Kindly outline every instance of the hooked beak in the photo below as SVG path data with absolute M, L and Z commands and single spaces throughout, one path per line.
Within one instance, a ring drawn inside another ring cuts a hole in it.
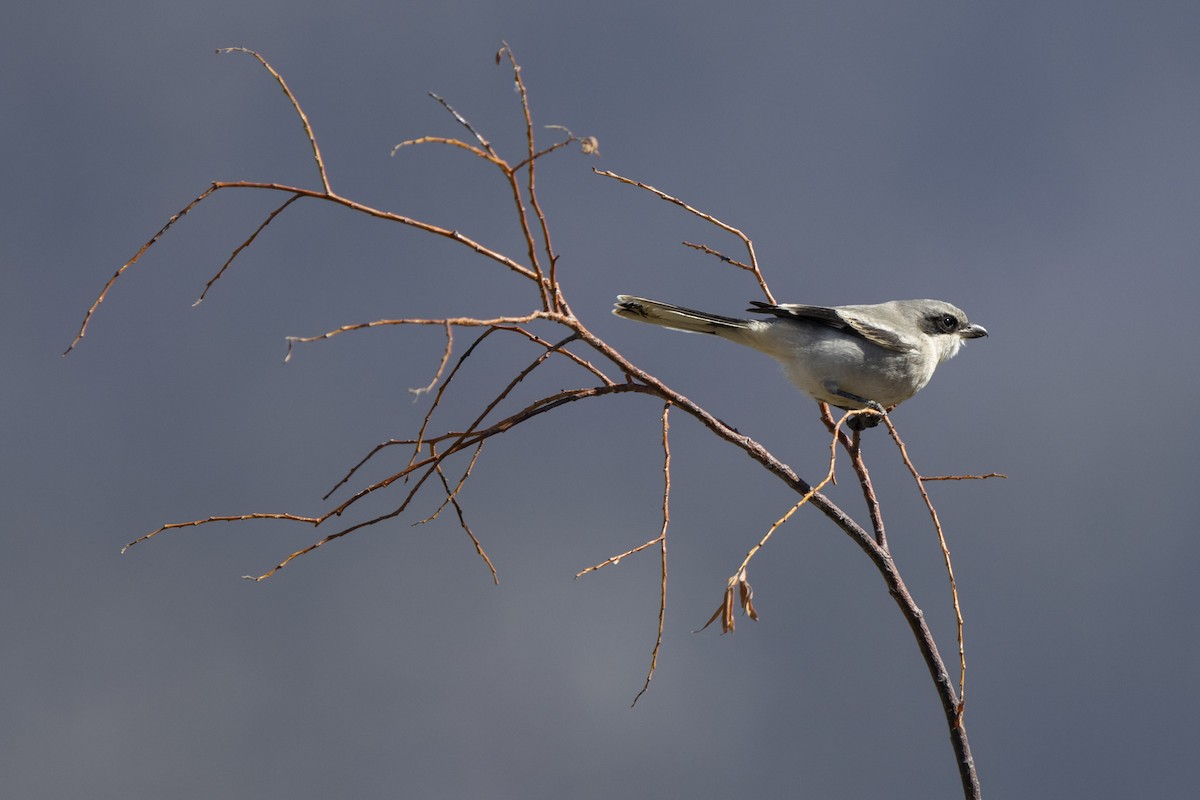
M 987 337 L 989 332 L 983 327 L 976 324 L 972 324 L 959 332 L 960 337 L 964 339 L 969 339 Z

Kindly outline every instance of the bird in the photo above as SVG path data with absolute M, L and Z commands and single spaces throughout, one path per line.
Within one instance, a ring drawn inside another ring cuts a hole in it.
M 870 409 L 880 414 L 906 400 L 928 384 L 938 366 L 958 353 L 966 340 L 989 336 L 984 326 L 972 324 L 961 309 L 945 301 L 927 299 L 891 301 L 864 305 L 822 306 L 751 301 L 747 312 L 766 315 L 766 319 L 741 319 L 704 312 L 641 297 L 619 294 L 612 312 L 619 317 L 686 332 L 710 334 L 759 351 L 777 360 L 790 382 L 813 399 L 844 410 Z M 875 415 L 855 415 L 849 422 L 855 430 L 876 426 L 880 418 Z

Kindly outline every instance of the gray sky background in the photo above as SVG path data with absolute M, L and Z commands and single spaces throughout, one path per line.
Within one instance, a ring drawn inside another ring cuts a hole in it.
M 442 349 L 438 330 L 374 330 L 306 346 L 284 365 L 285 338 L 376 318 L 523 313 L 535 302 L 522 282 L 453 244 L 310 202 L 290 208 L 195 309 L 203 284 L 281 198 L 222 192 L 189 215 L 118 285 L 71 357 L 59 357 L 102 283 L 169 217 L 216 179 L 317 183 L 308 149 L 285 98 L 251 58 L 212 52 L 233 44 L 259 49 L 287 78 L 315 126 L 335 189 L 360 201 L 454 228 L 521 258 L 503 181 L 481 161 L 441 147 L 388 151 L 403 138 L 464 133 L 425 92 L 437 91 L 511 156 L 523 133 L 510 73 L 491 61 L 503 38 L 522 62 L 536 120 L 600 138 L 600 162 L 570 152 L 543 161 L 538 177 L 572 309 L 624 353 L 817 480 L 827 440 L 811 403 L 794 392 L 769 360 L 724 344 L 628 324 L 608 314 L 613 295 L 627 291 L 730 314 L 759 296 L 751 279 L 678 244 L 686 238 L 738 255 L 737 243 L 668 204 L 590 173 L 593 165 L 649 182 L 749 232 L 778 297 L 823 305 L 933 296 L 957 303 L 988 330 L 894 416 L 925 473 L 1004 471 L 1010 479 L 932 487 L 950 539 L 967 627 L 969 736 L 989 798 L 1183 796 L 1194 789 L 1197 529 L 1190 501 L 1198 465 L 1197 295 L 1200 288 L 1200 7 L 1196 3 L 791 3 L 468 3 L 43 3 L 14 5 L 0 30 L 0 219 L 2 557 L 0 782 L 5 797 L 182 798 L 245 797 L 953 797 L 960 791 L 940 707 L 908 630 L 863 553 L 814 511 L 801 512 L 751 565 L 761 622 L 696 634 L 746 550 L 793 500 L 782 485 L 678 412 L 672 418 L 674 469 L 667 629 L 655 681 L 634 710 L 656 632 L 658 562 L 651 552 L 575 581 L 574 572 L 655 536 L 659 523 L 659 405 L 635 396 L 582 403 L 520 429 L 487 448 L 461 500 L 502 578 L 497 588 L 452 517 L 413 528 L 438 502 L 431 493 L 407 516 L 325 547 L 261 584 L 244 582 L 320 532 L 268 522 L 169 533 L 120 557 L 120 545 L 164 522 L 254 511 L 319 514 L 322 494 L 376 442 L 415 433 L 425 410 L 405 390 L 429 381 Z M 879 430 L 867 442 L 897 561 L 953 661 L 953 624 L 940 554 L 911 481 Z M 481 350 L 438 427 L 459 427 L 532 355 L 513 340 Z M 565 366 L 548 371 L 529 392 L 581 384 Z M 847 473 L 831 497 L 862 515 Z

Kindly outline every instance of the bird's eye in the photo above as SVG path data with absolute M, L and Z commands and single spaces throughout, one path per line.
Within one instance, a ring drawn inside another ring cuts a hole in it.
M 947 314 L 937 318 L 937 325 L 940 330 L 947 333 L 954 332 L 958 327 L 958 321 L 953 315 Z

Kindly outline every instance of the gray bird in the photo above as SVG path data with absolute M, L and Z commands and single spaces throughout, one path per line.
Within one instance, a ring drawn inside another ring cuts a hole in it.
M 767 319 L 735 319 L 633 296 L 619 295 L 613 313 L 619 317 L 687 332 L 708 333 L 760 351 L 779 361 L 789 381 L 815 399 L 845 410 L 869 408 L 880 412 L 911 397 L 929 382 L 937 366 L 955 355 L 966 340 L 989 335 L 983 327 L 969 322 L 963 310 L 939 300 L 900 300 L 876 304 L 827 307 L 795 304 L 774 304 L 752 301 L 748 312 L 770 315 Z M 851 419 L 856 428 L 874 426 L 879 418 L 867 415 Z

